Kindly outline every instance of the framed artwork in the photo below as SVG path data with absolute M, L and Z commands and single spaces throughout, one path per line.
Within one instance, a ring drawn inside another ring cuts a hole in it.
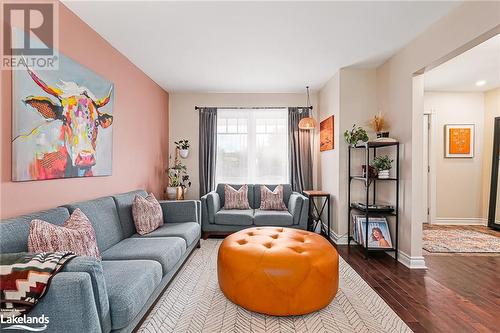
M 392 242 L 389 228 L 387 220 L 385 217 L 370 217 L 368 227 L 368 247 L 373 248 L 392 248 Z M 364 246 L 365 246 L 366 216 L 358 215 L 353 217 L 355 221 L 354 226 L 354 235 L 355 241 Z
M 334 117 L 333 115 L 320 122 L 320 149 L 321 153 L 323 151 L 330 150 L 334 149 Z
M 474 157 L 474 148 L 475 128 L 475 124 L 466 124 L 460 125 L 447 124 L 445 127 L 445 158 L 470 158 Z
M 57 70 L 35 70 L 26 65 L 23 69 L 13 70 L 12 131 L 12 181 L 28 181 L 78 177 L 105 176 L 112 175 L 113 83 L 107 80 L 59 52 L 59 65 Z M 13 38 L 24 38 L 14 35 L 14 32 L 25 35 L 23 31 L 13 30 Z M 42 43 L 38 40 L 31 43 Z

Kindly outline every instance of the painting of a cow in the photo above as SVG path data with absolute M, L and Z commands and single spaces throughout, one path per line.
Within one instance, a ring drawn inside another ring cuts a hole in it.
M 113 122 L 112 107 L 113 84 L 105 80 L 69 59 L 65 58 L 58 71 L 43 71 L 46 75 L 59 80 L 54 85 L 32 69 L 26 66 L 26 71 L 14 71 L 13 148 L 13 164 L 12 173 L 14 181 L 39 180 L 73 177 L 103 176 L 111 174 L 112 135 L 111 131 Z M 90 86 L 98 88 L 100 95 L 96 96 Z M 69 72 L 64 72 L 65 65 Z

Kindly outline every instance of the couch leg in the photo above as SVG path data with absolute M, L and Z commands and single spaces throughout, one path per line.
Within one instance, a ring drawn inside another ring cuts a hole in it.
M 209 238 L 210 234 L 207 232 L 203 232 L 202 235 L 202 239 L 207 240 Z
M 197 248 L 201 248 L 201 244 L 199 239 L 196 247 Z

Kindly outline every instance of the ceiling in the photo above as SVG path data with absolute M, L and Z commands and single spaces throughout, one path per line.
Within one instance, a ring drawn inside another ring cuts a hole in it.
M 481 92 L 500 87 L 500 35 L 497 35 L 435 68 L 424 74 L 424 86 L 426 91 L 443 91 L 466 92 Z M 485 81 L 485 85 L 479 86 L 475 84 L 479 81 Z
M 409 1 L 387 2 L 370 1 L 364 2 L 239 2 L 101 1 L 64 1 L 65 5 L 162 87 L 170 92 L 187 91 L 210 92 L 303 92 L 306 85 L 318 90 L 340 68 L 349 66 L 370 67 L 379 65 L 436 21 L 461 3 L 444 1 L 428 2 Z

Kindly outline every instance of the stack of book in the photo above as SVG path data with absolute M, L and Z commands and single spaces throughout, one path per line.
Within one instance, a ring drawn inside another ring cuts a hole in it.
M 368 248 L 385 248 L 392 249 L 392 242 L 389 228 L 386 217 L 370 217 L 368 225 Z M 366 217 L 359 215 L 353 215 L 353 237 L 356 242 L 361 245 L 366 247 Z

